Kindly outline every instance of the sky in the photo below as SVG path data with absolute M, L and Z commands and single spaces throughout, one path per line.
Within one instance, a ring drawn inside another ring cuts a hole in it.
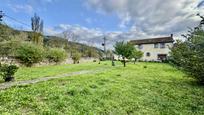
M 204 16 L 204 0 L 0 0 L 0 9 L 7 15 L 19 21 L 25 23 L 23 24 L 17 22 L 6 17 L 3 19 L 6 24 L 14 28 L 26 30 L 32 30 L 29 26 L 31 22 L 31 17 L 36 13 L 43 19 L 44 23 L 44 34 L 49 35 L 61 35 L 62 31 L 67 31 L 71 32 L 75 35 L 78 42 L 83 43 L 102 48 L 101 44 L 104 36 L 107 38 L 108 47 L 111 48 L 116 41 L 120 41 L 124 40 L 127 41 L 137 39 L 152 38 L 150 37 L 170 36 L 172 33 L 176 39 L 181 39 L 181 34 L 187 33 L 188 27 L 194 27 L 199 24 L 200 18 L 195 15 L 199 13 Z

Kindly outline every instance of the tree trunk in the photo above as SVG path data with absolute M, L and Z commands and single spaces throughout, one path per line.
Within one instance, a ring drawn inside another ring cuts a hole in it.
M 126 67 L 126 61 L 124 56 L 123 59 L 124 67 Z

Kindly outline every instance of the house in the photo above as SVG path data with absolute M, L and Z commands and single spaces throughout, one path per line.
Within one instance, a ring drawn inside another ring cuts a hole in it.
M 129 42 L 136 46 L 136 48 L 144 53 L 143 58 L 142 56 L 141 60 L 146 61 L 161 61 L 166 60 L 169 55 L 170 49 L 170 48 L 173 47 L 174 38 L 173 40 L 173 34 L 170 35 L 172 36 L 166 37 L 155 38 L 145 39 L 132 40 Z

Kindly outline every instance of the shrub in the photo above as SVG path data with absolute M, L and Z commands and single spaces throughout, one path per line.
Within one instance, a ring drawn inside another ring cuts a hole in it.
M 8 41 L 0 42 L 0 56 L 6 56 L 6 57 L 10 56 L 14 56 L 15 54 L 16 49 L 18 48 L 21 43 L 20 41 L 16 41 L 12 40 L 14 41 Z
M 0 64 L 0 74 L 6 82 L 14 80 L 14 74 L 17 72 L 18 68 L 16 65 L 12 65 L 2 64 L 4 65 Z
M 19 48 L 18 48 L 16 52 L 16 56 L 19 60 L 20 58 L 21 63 L 23 63 L 25 65 L 30 67 L 31 66 L 35 63 L 37 63 L 41 62 L 44 58 L 44 54 L 45 52 L 42 46 L 37 45 L 30 43 L 25 43 L 21 44 Z
M 143 68 L 147 68 L 147 66 L 143 66 Z
M 194 30 L 193 31 L 185 37 L 187 38 L 184 42 L 182 41 L 178 41 L 174 46 L 171 51 L 171 59 L 174 64 L 180 67 L 188 73 L 193 77 L 199 81 L 199 82 L 204 84 L 204 38 L 204 31 L 202 28 L 198 28 Z
M 64 61 L 67 57 L 67 54 L 65 50 L 57 48 L 52 48 L 48 49 L 48 50 L 46 54 L 46 58 L 51 62 L 56 62 L 56 63 Z
M 79 63 L 80 57 L 81 59 L 81 54 L 78 52 L 74 52 L 72 55 L 72 59 L 74 64 Z

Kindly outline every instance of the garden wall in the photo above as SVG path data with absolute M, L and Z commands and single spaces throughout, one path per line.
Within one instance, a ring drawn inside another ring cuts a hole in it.
M 20 61 L 12 58 L 4 57 L 0 57 L 0 62 L 3 64 L 15 64 L 19 66 L 24 66 L 20 63 L 18 62 Z M 83 63 L 92 62 L 95 60 L 97 61 L 100 59 L 94 58 L 84 57 L 80 59 L 79 63 Z M 56 63 L 50 63 L 49 61 L 45 60 L 44 61 L 33 65 L 33 66 L 38 67 L 38 66 L 51 65 L 56 65 Z M 73 60 L 71 58 L 67 58 L 69 59 L 65 59 L 67 60 L 58 64 L 73 64 Z

